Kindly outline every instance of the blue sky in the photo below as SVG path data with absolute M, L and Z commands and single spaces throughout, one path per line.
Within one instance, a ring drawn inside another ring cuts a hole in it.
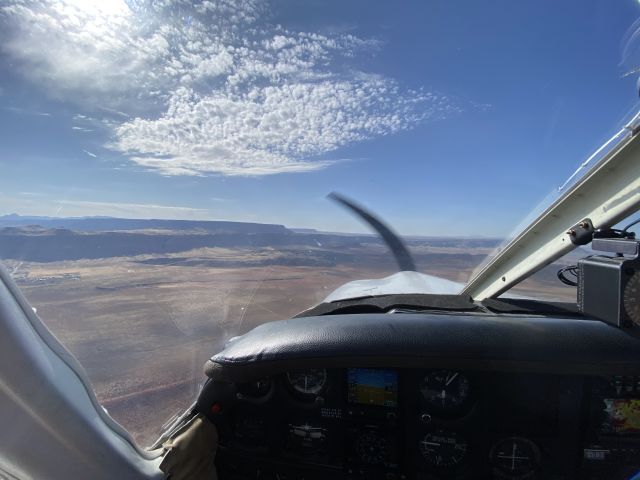
M 640 12 L 636 1 L 415 1 L 409 2 L 258 0 L 222 0 L 195 4 L 170 0 L 151 4 L 76 0 L 67 2 L 4 2 L 0 10 L 0 212 L 59 216 L 104 215 L 131 217 L 222 219 L 284 223 L 288 226 L 347 231 L 366 231 L 362 225 L 323 197 L 336 189 L 372 208 L 403 234 L 503 236 L 556 187 L 637 108 L 636 76 L 623 74 L 640 65 L 640 43 L 629 33 Z

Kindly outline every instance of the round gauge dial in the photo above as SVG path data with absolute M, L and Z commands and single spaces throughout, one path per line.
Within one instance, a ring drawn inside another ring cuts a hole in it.
M 421 383 L 420 390 L 423 397 L 430 405 L 444 411 L 454 411 L 459 409 L 464 406 L 471 393 L 469 380 L 462 374 L 458 372 L 447 370 L 441 370 L 432 372 L 425 376 Z
M 386 440 L 384 437 L 373 431 L 367 431 L 358 437 L 357 441 L 356 450 L 360 460 L 364 463 L 374 465 L 382 464 L 386 461 L 388 453 L 388 445 Z
M 288 372 L 286 375 L 288 383 L 294 392 L 307 396 L 312 396 L 317 395 L 322 391 L 326 384 L 327 378 L 327 373 L 325 369 L 311 369 L 297 372 Z
M 494 472 L 498 478 L 519 480 L 533 478 L 540 464 L 541 453 L 539 449 L 534 443 L 527 439 L 519 437 L 512 437 L 500 441 L 492 447 L 490 454 L 491 461 Z
M 245 383 L 238 385 L 238 391 L 246 397 L 253 398 L 255 399 L 264 397 L 270 392 L 271 388 L 271 381 L 267 378 L 261 379 L 251 382 Z
M 623 294 L 623 304 L 625 312 L 629 318 L 633 321 L 635 325 L 640 327 L 640 272 L 635 272 L 625 286 Z
M 427 433 L 420 443 L 420 451 L 425 460 L 431 464 L 439 468 L 447 468 L 459 466 L 464 462 L 467 454 L 468 442 L 455 432 L 440 430 Z

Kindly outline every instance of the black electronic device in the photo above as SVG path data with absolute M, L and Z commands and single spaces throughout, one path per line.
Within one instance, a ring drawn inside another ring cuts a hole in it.
M 586 423 L 586 432 L 580 478 L 585 480 L 598 479 L 630 479 L 640 470 L 640 399 L 640 375 L 616 375 L 608 378 L 594 378 L 588 388 L 589 393 L 589 417 Z
M 614 255 L 594 255 L 580 260 L 577 265 L 578 275 L 578 307 L 583 314 L 602 320 L 610 324 L 627 330 L 635 334 L 640 332 L 640 241 L 630 238 L 594 238 L 592 244 L 593 250 Z

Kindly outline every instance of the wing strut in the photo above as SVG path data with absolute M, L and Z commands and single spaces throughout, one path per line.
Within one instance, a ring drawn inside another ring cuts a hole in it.
M 499 295 L 530 275 L 574 249 L 579 242 L 575 241 L 578 226 L 592 224 L 593 229 L 609 228 L 640 209 L 640 137 L 636 123 L 632 123 L 617 134 L 600 149 L 613 145 L 591 169 L 554 202 L 475 275 L 461 293 L 470 296 L 477 301 Z

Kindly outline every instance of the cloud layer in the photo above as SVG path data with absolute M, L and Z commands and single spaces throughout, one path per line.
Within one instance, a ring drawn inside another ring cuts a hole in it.
M 205 1 L 195 4 L 175 0 L 129 5 L 118 1 L 111 2 L 95 0 L 23 2 L 16 0 L 0 8 L 2 52 L 16 62 L 16 67 L 30 82 L 45 86 L 50 95 L 67 101 L 80 100 L 86 110 L 101 108 L 123 112 L 117 122 L 110 124 L 114 136 L 108 147 L 127 156 L 131 161 L 165 175 L 257 175 L 318 170 L 332 164 L 331 154 L 343 146 L 411 128 L 419 122 L 444 116 L 456 110 L 447 98 L 429 91 L 405 89 L 395 80 L 354 67 L 381 46 L 377 41 L 346 34 L 328 35 L 290 30 L 268 22 L 269 5 L 258 0 L 229 0 Z
M 38 215 L 76 217 L 89 215 L 94 216 L 108 216 L 124 218 L 191 219 L 201 220 L 211 218 L 212 211 L 208 209 L 156 204 L 90 201 L 50 198 L 40 192 L 22 192 L 14 196 L 0 193 L 0 202 L 3 206 L 5 212 L 10 212 L 22 215 Z M 223 202 L 225 199 L 209 198 L 215 202 Z M 47 209 L 43 210 L 43 199 L 46 200 Z

